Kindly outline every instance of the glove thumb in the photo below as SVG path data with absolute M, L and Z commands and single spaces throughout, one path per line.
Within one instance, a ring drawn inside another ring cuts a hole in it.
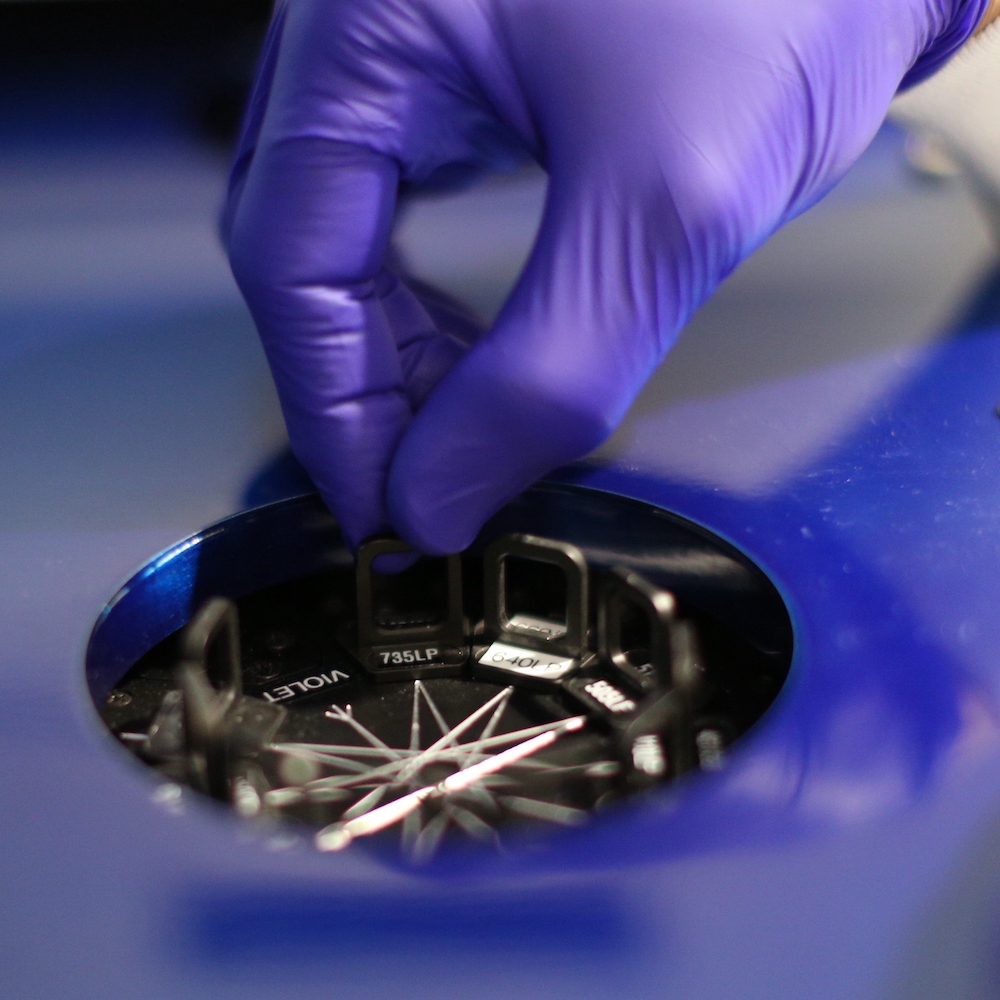
M 446 376 L 416 416 L 399 445 L 390 472 L 387 501 L 394 527 L 413 545 L 428 553 L 458 552 L 472 542 L 485 520 L 534 481 L 558 466 L 582 457 L 602 442 L 619 423 L 632 400 L 674 338 L 683 318 L 678 308 L 676 255 L 662 252 L 663 232 L 678 229 L 669 199 L 661 199 L 665 220 L 642 197 L 609 197 L 600 189 L 593 193 L 553 182 L 536 246 L 520 280 L 493 327 Z

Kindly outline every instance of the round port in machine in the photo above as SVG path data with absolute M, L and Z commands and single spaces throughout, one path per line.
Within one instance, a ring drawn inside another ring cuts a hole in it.
M 96 708 L 110 733 L 163 783 L 162 795 L 184 795 L 186 789 L 226 804 L 242 819 L 267 826 L 288 823 L 325 853 L 363 843 L 419 863 L 470 842 L 504 849 L 586 823 L 592 814 L 701 772 L 724 770 L 741 737 L 770 707 L 787 677 L 793 648 L 790 617 L 773 583 L 746 555 L 700 526 L 647 503 L 580 487 L 544 484 L 526 492 L 491 520 L 468 551 L 445 558 L 420 558 L 399 573 L 382 571 L 407 548 L 398 538 L 371 539 L 353 556 L 318 496 L 299 497 L 236 515 L 176 545 L 143 568 L 111 599 L 92 631 L 86 673 Z

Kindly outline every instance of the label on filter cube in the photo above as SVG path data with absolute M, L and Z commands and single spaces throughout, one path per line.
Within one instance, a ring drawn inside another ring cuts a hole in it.
M 440 650 L 436 647 L 420 647 L 422 648 L 398 649 L 390 651 L 382 650 L 377 653 L 380 666 L 403 666 L 412 665 L 417 666 L 440 662 Z
M 495 641 L 479 658 L 479 663 L 515 674 L 557 680 L 569 673 L 576 665 L 576 659 L 556 656 L 542 652 Z
M 517 631 L 529 634 L 549 640 L 563 637 L 567 631 L 566 625 L 556 621 L 522 613 L 518 613 L 508 619 L 506 628 L 511 631 Z
M 637 708 L 637 703 L 620 690 L 605 680 L 597 680 L 587 684 L 583 688 L 584 692 L 611 712 L 616 714 L 631 713 Z

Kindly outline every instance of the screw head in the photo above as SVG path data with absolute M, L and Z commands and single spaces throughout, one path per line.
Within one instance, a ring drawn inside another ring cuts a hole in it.
M 122 690 L 113 690 L 108 695 L 106 699 L 106 704 L 110 707 L 114 707 L 119 708 L 128 706 L 132 702 L 133 697 L 129 692 Z
M 277 652 L 287 649 L 294 641 L 294 636 L 288 630 L 279 629 L 271 632 L 267 637 L 267 644 L 270 649 Z
M 269 660 L 259 660 L 250 664 L 249 672 L 257 678 L 261 680 L 269 680 L 278 676 L 281 672 L 278 664 Z

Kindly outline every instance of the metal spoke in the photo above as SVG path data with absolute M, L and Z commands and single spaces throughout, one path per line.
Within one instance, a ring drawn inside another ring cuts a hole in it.
M 578 716 L 500 733 L 516 688 L 508 685 L 451 727 L 424 682 L 413 680 L 408 747 L 391 747 L 355 717 L 349 706 L 331 705 L 325 716 L 350 727 L 363 742 L 356 746 L 340 743 L 275 743 L 268 748 L 278 753 L 315 761 L 335 771 L 297 786 L 271 790 L 264 797 L 268 805 L 280 807 L 306 801 L 350 804 L 337 821 L 316 835 L 321 850 L 338 850 L 354 839 L 400 824 L 400 845 L 403 853 L 419 863 L 432 857 L 452 825 L 475 839 L 501 845 L 493 822 L 506 813 L 565 826 L 575 826 L 586 820 L 587 811 L 516 793 L 526 787 L 510 774 L 497 771 L 521 769 L 521 781 L 559 775 L 583 775 L 595 769 L 606 771 L 617 766 L 615 761 L 549 764 L 533 756 L 561 736 L 581 729 L 586 719 Z M 453 770 L 451 775 L 438 783 L 419 787 L 427 765 L 441 762 Z M 441 734 L 423 750 L 423 703 Z
M 529 818 L 565 825 L 579 825 L 587 820 L 587 813 L 583 810 L 563 806 L 546 801 L 518 796 L 502 796 L 498 799 L 504 806 L 512 811 Z
M 455 799 L 460 805 L 463 800 L 470 805 L 474 805 L 490 814 L 495 814 L 499 812 L 497 797 L 491 792 L 487 786 L 488 779 L 495 776 L 486 776 L 481 783 L 471 786 L 456 794 Z
M 500 773 L 498 774 L 485 776 L 477 786 L 472 786 L 480 788 L 488 792 L 496 804 L 496 797 L 495 790 L 509 790 L 513 788 L 517 788 L 520 784 L 517 780 L 513 779 L 506 773 Z M 508 771 L 516 770 L 513 765 Z
M 359 837 L 376 834 L 399 822 L 429 799 L 443 799 L 463 791 L 487 776 L 495 773 L 549 746 L 566 733 L 577 731 L 586 725 L 586 716 L 576 716 L 560 721 L 558 728 L 522 741 L 475 765 L 456 771 L 442 781 L 421 787 L 375 808 L 369 808 L 369 796 L 355 806 L 341 820 L 327 826 L 316 834 L 315 843 L 318 849 L 325 852 L 342 850 Z M 464 826 L 468 828 L 470 820 L 462 820 Z
M 489 755 L 479 752 L 488 749 L 496 749 L 561 727 L 565 723 L 557 721 L 507 733 L 455 747 L 445 747 L 435 750 L 434 746 L 411 757 L 394 761 L 366 771 L 362 774 L 343 776 L 338 775 L 314 779 L 306 784 L 306 788 L 321 787 L 345 787 L 378 778 L 383 778 L 402 784 L 410 776 L 401 772 L 412 767 L 413 771 L 431 762 L 464 757 L 468 751 L 475 752 L 478 761 Z M 519 761 L 514 767 L 535 766 L 531 761 Z M 550 767 L 538 761 L 539 767 L 546 768 Z M 444 742 L 447 737 L 443 737 L 435 746 Z
M 497 728 L 506 710 L 514 689 L 510 687 L 506 689 L 506 695 L 498 704 L 482 732 L 477 743 L 481 744 L 483 740 L 490 739 Z M 474 748 L 476 744 L 463 744 L 463 746 L 469 748 L 466 752 L 466 758 L 472 757 L 475 753 Z
M 316 788 L 306 790 L 306 796 L 310 802 L 321 803 L 330 803 L 349 799 L 357 789 L 331 788 Z
M 387 784 L 380 784 L 364 796 L 342 814 L 341 820 L 349 820 L 364 814 L 379 804 L 385 797 L 391 785 Z
M 450 821 L 448 815 L 444 812 L 439 812 L 421 831 L 414 844 L 411 855 L 412 860 L 418 863 L 426 861 L 435 853 L 445 833 Z
M 513 687 L 509 687 L 504 692 L 505 696 L 498 705 L 480 736 L 480 740 L 490 738 L 496 730 L 509 703 L 511 697 L 514 691 Z
M 281 808 L 292 805 L 297 805 L 305 799 L 306 794 L 301 787 L 287 787 L 283 788 L 278 788 L 265 791 L 263 799 L 265 805 L 277 808 Z
M 362 763 L 344 758 L 331 754 L 326 754 L 308 750 L 290 749 L 278 745 L 274 745 L 270 748 L 280 753 L 303 759 L 313 760 L 331 766 L 337 766 L 349 771 L 360 774 L 368 772 L 369 766 Z
M 406 761 L 395 761 L 376 768 L 366 769 L 363 773 L 348 775 L 336 775 L 314 779 L 306 784 L 307 789 L 316 788 L 349 787 L 377 781 L 392 782 Z
M 400 755 L 397 750 L 392 749 L 361 723 L 354 718 L 352 714 L 345 711 L 339 706 L 335 704 L 324 715 L 329 718 L 346 723 L 373 746 L 386 751 L 395 759 L 399 759 Z
M 318 755 L 345 754 L 361 757 L 373 757 L 395 759 L 412 755 L 414 751 L 398 749 L 384 750 L 376 747 L 339 744 L 306 743 L 286 742 L 269 745 L 270 749 L 280 752 L 288 752 L 307 751 Z
M 401 781 L 407 780 L 431 755 L 455 743 L 458 738 L 490 711 L 505 697 L 509 697 L 508 692 L 512 692 L 514 688 L 510 687 L 505 689 L 482 705 L 454 727 L 449 730 L 437 741 L 421 754 L 407 762 L 399 777 Z
M 615 761 L 600 761 L 593 764 L 569 764 L 565 765 L 549 764 L 537 759 L 530 759 L 518 763 L 515 767 L 527 769 L 537 772 L 557 774 L 568 776 L 575 774 L 587 777 L 609 777 L 620 773 L 621 765 Z M 602 770 L 591 773 L 593 768 L 600 766 Z
M 566 724 L 566 719 L 550 723 L 542 724 L 503 734 L 483 740 L 476 741 L 475 746 L 481 749 L 490 749 L 502 746 L 506 743 L 520 740 L 561 728 Z
M 420 694 L 422 687 L 420 680 L 414 680 L 411 716 L 411 725 L 409 751 L 416 751 L 420 749 L 421 739 L 420 716 Z
M 442 807 L 451 819 L 471 836 L 479 840 L 495 844 L 497 840 L 496 830 L 474 813 L 452 802 L 444 802 Z
M 414 683 L 423 697 L 434 718 L 436 723 L 443 734 L 447 734 L 450 730 L 448 724 L 424 685 L 419 680 Z
M 564 721 L 551 722 L 486 738 L 481 738 L 473 742 L 461 745 L 460 750 L 464 752 L 477 753 L 483 750 L 502 747 L 506 743 L 512 743 L 559 728 L 564 725 Z
M 406 854 L 411 855 L 423 831 L 422 816 L 423 808 L 418 808 L 406 816 L 403 821 L 401 831 L 401 846 Z

